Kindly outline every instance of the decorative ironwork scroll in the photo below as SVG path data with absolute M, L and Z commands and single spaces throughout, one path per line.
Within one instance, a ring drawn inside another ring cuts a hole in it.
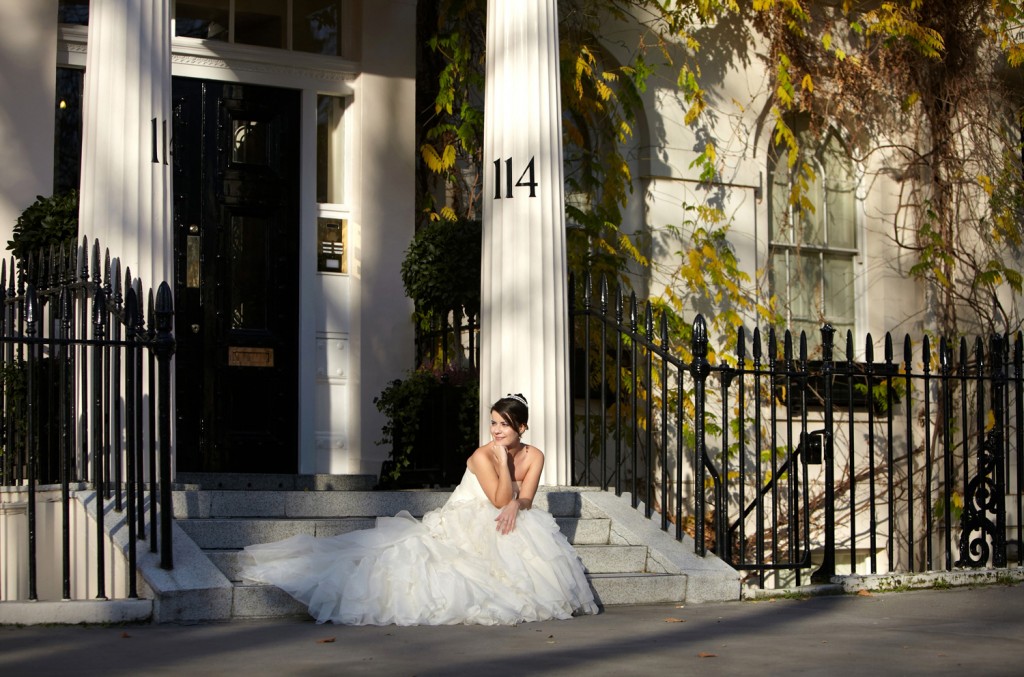
M 987 434 L 979 452 L 977 473 L 968 483 L 961 520 L 961 533 L 959 543 L 960 557 L 955 566 L 979 568 L 988 565 L 991 553 L 995 555 L 994 565 L 999 567 L 1001 558 L 1005 567 L 1005 534 L 989 516 L 1002 514 L 1004 498 L 997 476 L 1003 460 L 1002 430 L 998 426 Z

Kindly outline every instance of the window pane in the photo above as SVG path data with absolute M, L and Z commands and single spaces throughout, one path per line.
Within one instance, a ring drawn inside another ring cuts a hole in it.
M 776 161 L 773 168 L 769 190 L 771 229 L 770 239 L 774 242 L 787 243 L 792 243 L 792 230 L 790 226 L 790 209 L 789 205 L 790 191 L 789 174 L 784 155 Z
M 56 101 L 54 151 L 54 194 L 59 194 L 71 189 L 79 189 L 82 140 L 82 109 L 84 70 L 61 67 L 56 70 Z
M 790 252 L 790 275 L 789 298 L 791 315 L 794 320 L 807 320 L 817 324 L 820 317 L 820 289 L 821 279 L 820 258 L 818 254 L 797 254 Z
M 293 0 L 293 50 L 336 56 L 341 54 L 340 24 L 341 18 L 341 0 Z
M 344 111 L 348 102 L 344 97 L 319 96 L 317 108 L 317 202 L 338 204 L 344 202 Z
M 779 308 L 787 309 L 786 314 L 788 318 L 788 301 L 789 295 L 788 288 L 789 284 L 788 279 L 788 262 L 786 250 L 776 249 L 771 253 L 769 271 L 771 293 L 776 297 L 776 301 Z
M 89 4 L 88 0 L 59 0 L 58 7 L 58 23 L 78 25 L 88 25 L 89 9 Z
M 227 41 L 229 36 L 228 32 L 229 22 L 229 0 L 190 0 L 186 2 L 179 0 L 174 5 L 174 23 L 176 36 L 196 38 L 208 40 Z
M 853 262 L 850 257 L 826 257 L 824 264 L 824 289 L 825 315 L 826 319 L 836 325 L 841 323 L 852 325 L 854 317 L 854 285 Z
M 241 164 L 265 166 L 269 164 L 269 142 L 267 125 L 259 121 L 233 119 L 232 124 L 232 137 L 231 162 Z
M 235 23 L 234 42 L 239 43 L 266 47 L 287 48 L 286 39 L 287 13 L 287 0 L 235 0 Z
M 855 228 L 855 219 L 856 189 L 852 162 L 839 140 L 832 136 L 824 154 L 826 174 L 826 211 L 828 219 L 828 241 L 831 246 L 851 248 L 856 247 Z
M 814 167 L 802 171 L 800 178 L 806 180 L 803 196 L 804 202 L 799 211 L 802 229 L 800 244 L 825 245 L 823 222 L 824 218 L 824 188 L 820 168 Z

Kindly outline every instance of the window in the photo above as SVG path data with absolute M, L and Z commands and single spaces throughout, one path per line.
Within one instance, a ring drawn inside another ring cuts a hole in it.
M 89 8 L 89 4 L 88 0 L 59 0 L 58 5 L 58 23 L 77 25 L 88 25 Z
M 344 112 L 349 100 L 343 97 L 320 95 L 317 99 L 317 203 L 339 204 L 344 202 L 344 152 L 345 148 L 344 127 Z
M 82 140 L 82 111 L 84 76 L 83 70 L 58 66 L 56 76 L 55 131 L 54 146 L 54 194 L 60 194 L 72 189 L 79 189 Z
M 348 3 L 341 0 L 177 0 L 174 5 L 174 36 L 276 48 L 335 56 L 343 56 L 342 28 Z
M 770 156 L 770 225 L 769 246 L 770 286 L 794 338 L 806 330 L 809 346 L 820 344 L 820 327 L 827 322 L 836 328 L 836 345 L 845 345 L 845 332 L 855 330 L 855 259 L 857 255 L 856 218 L 856 184 L 853 164 L 843 140 L 833 128 L 819 140 L 812 138 L 804 119 L 792 127 L 800 146 L 800 157 L 791 169 L 788 163 L 786 149 L 776 146 Z

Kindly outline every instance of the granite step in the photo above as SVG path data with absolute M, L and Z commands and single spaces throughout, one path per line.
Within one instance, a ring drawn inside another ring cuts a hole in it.
M 316 518 L 285 519 L 263 518 L 232 518 L 178 519 L 177 523 L 201 549 L 239 549 L 251 544 L 271 542 L 302 534 L 318 537 L 329 537 L 360 529 L 372 528 L 377 520 L 372 517 L 345 517 L 328 519 Z M 556 517 L 555 521 L 570 543 L 577 545 L 607 544 L 610 537 L 611 521 L 605 518 Z
M 601 607 L 618 605 L 673 603 L 685 599 L 687 576 L 680 574 L 635 573 L 631 574 L 587 574 L 597 602 Z M 275 586 L 249 583 L 238 583 L 234 586 L 233 617 L 250 619 L 280 617 L 308 617 L 306 607 Z
M 581 545 L 575 547 L 587 572 L 593 574 L 626 573 L 638 574 L 647 572 L 647 548 L 643 546 L 619 545 Z M 206 553 L 211 562 L 231 581 L 236 583 L 241 582 L 240 572 L 244 565 L 244 557 L 240 549 L 207 549 Z
M 424 513 L 442 507 L 452 492 L 429 490 L 403 491 L 293 491 L 183 490 L 172 493 L 172 508 L 176 519 L 206 518 L 277 517 L 310 518 L 365 517 L 393 516 L 403 509 L 420 518 Z M 539 492 L 535 499 L 535 505 L 556 517 L 580 517 L 580 497 L 578 492 L 552 490 Z
M 324 478 L 315 481 L 293 477 L 230 477 L 230 481 L 214 478 L 188 476 L 181 478 L 189 489 L 174 492 L 172 499 L 176 523 L 231 585 L 232 616 L 236 618 L 305 617 L 306 609 L 276 587 L 239 580 L 243 564 L 241 549 L 250 544 L 278 541 L 300 533 L 324 538 L 374 526 L 377 518 L 407 511 L 417 518 L 445 504 L 452 492 L 434 489 L 394 491 L 371 490 L 354 481 L 347 490 L 337 490 L 340 480 Z M 539 490 L 534 504 L 553 515 L 558 526 L 580 556 L 596 598 L 601 605 L 674 602 L 686 599 L 687 576 L 678 572 L 666 573 L 663 561 L 654 557 L 648 545 L 624 538 L 613 526 L 613 519 L 583 490 L 559 487 Z

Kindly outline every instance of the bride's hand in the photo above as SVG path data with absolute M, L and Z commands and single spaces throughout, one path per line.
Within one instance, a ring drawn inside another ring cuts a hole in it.
M 500 464 L 503 465 L 507 463 L 508 455 L 508 451 L 506 447 L 497 443 L 497 442 L 492 441 L 491 447 L 495 456 L 495 460 Z
M 497 530 L 504 535 L 510 533 L 514 530 L 517 516 L 519 509 L 519 504 L 517 500 L 513 500 L 503 508 L 495 519 Z

